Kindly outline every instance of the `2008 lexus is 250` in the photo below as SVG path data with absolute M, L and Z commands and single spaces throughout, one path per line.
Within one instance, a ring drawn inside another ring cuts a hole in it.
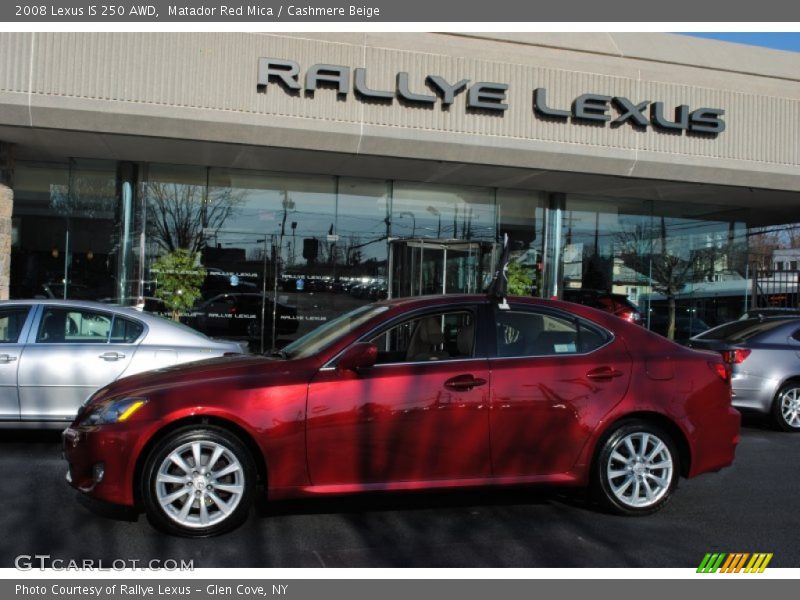
M 155 527 L 177 535 L 203 536 L 221 533 L 242 524 L 256 495 L 272 499 L 378 491 L 532 484 L 589 486 L 599 505 L 617 514 L 640 515 L 655 512 L 669 500 L 681 476 L 689 478 L 731 465 L 739 438 L 740 416 L 731 406 L 730 369 L 719 354 L 683 348 L 630 322 L 586 306 L 531 298 L 512 298 L 502 307 L 486 296 L 446 296 L 382 301 L 361 307 L 323 325 L 272 356 L 221 357 L 120 379 L 95 393 L 62 436 L 71 485 L 95 499 L 144 510 Z

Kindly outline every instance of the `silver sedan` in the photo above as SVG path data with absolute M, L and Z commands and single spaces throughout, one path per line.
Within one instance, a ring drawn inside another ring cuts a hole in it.
M 73 418 L 81 405 L 94 391 L 117 379 L 152 369 L 229 354 L 242 354 L 242 347 L 237 343 L 211 339 L 198 332 L 169 320 L 132 309 L 93 302 L 48 300 L 0 301 L 0 427 L 39 426 L 62 426 Z
M 785 431 L 800 432 L 800 317 L 793 316 L 744 319 L 724 324 L 693 337 L 688 344 L 692 348 L 720 351 L 732 368 L 733 405 L 740 409 L 759 412 L 770 416 L 774 426 Z

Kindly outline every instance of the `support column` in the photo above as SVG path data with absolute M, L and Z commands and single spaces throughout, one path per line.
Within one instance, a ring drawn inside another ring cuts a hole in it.
M 0 300 L 5 300 L 9 298 L 9 291 L 11 260 L 11 238 L 13 203 L 13 191 L 12 187 L 14 166 L 13 161 L 13 146 L 0 141 Z
M 565 194 L 553 193 L 548 197 L 548 205 L 545 211 L 544 237 L 544 248 L 543 297 L 548 298 L 560 298 L 562 294 L 563 264 L 562 249 L 562 229 L 566 199 Z

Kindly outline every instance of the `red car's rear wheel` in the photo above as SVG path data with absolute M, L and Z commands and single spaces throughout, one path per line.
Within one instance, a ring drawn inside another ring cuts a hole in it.
M 600 502 L 615 513 L 630 515 L 641 515 L 653 513 L 667 503 L 677 485 L 680 470 L 676 448 L 670 436 L 658 427 L 643 421 L 630 421 L 620 426 L 607 436 L 600 447 L 594 469 L 595 494 Z

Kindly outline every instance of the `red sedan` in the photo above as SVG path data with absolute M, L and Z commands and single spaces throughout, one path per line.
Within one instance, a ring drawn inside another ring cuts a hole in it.
M 316 329 L 285 348 L 279 357 L 228 357 L 172 367 L 120 380 L 96 392 L 63 435 L 71 485 L 98 500 L 144 509 L 155 526 L 173 533 L 194 536 L 214 535 L 241 524 L 256 493 L 278 498 L 369 491 L 544 483 L 592 487 L 597 499 L 611 511 L 631 515 L 652 513 L 666 503 L 681 476 L 691 477 L 731 465 L 739 435 L 739 414 L 731 407 L 730 372 L 719 355 L 686 349 L 634 325 L 589 307 L 555 301 L 513 298 L 505 311 L 484 296 L 448 296 L 387 301 L 361 307 Z

